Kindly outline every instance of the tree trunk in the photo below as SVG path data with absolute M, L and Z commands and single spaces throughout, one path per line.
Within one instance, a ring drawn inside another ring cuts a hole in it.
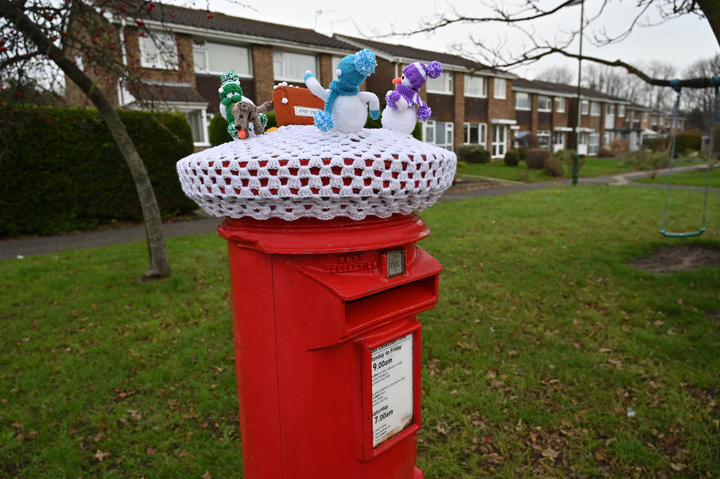
M 717 42 L 720 44 L 720 6 L 717 1 L 701 0 L 697 0 L 697 2 L 704 14 L 713 32 Z
M 164 278 L 170 276 L 170 268 L 161 227 L 161 215 L 146 168 L 116 111 L 105 94 L 94 85 L 91 79 L 69 59 L 52 43 L 41 29 L 21 10 L 17 8 L 8 0 L 0 0 L 0 13 L 14 25 L 23 35 L 31 40 L 85 93 L 102 116 L 124 158 L 132 176 L 143 214 L 151 268 L 143 275 L 144 279 Z

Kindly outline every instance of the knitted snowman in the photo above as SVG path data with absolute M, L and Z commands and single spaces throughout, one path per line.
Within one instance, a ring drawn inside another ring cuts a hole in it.
M 431 109 L 421 98 L 418 91 L 425 83 L 428 78 L 437 78 L 442 72 L 442 64 L 436 61 L 426 64 L 418 61 L 403 68 L 403 75 L 392 80 L 396 87 L 394 91 L 388 91 L 386 98 L 386 106 L 383 112 L 381 122 L 383 127 L 407 135 L 411 134 L 418 120 L 425 122 L 431 115 Z
M 313 94 L 325 101 L 324 110 L 316 112 L 314 116 L 315 125 L 322 131 L 326 132 L 332 129 L 346 133 L 361 131 L 367 119 L 368 108 L 371 118 L 377 119 L 379 115 L 379 100 L 375 94 L 368 92 L 360 92 L 359 87 L 370 74 L 374 73 L 377 64 L 375 54 L 368 49 L 364 49 L 356 54 L 347 56 L 339 62 L 336 72 L 337 79 L 332 81 L 328 90 L 324 89 L 310 71 L 305 74 L 305 84 Z
M 220 76 L 221 85 L 218 90 L 220 98 L 219 110 L 222 117 L 228 122 L 227 133 L 234 139 L 238 139 L 238 132 L 235 126 L 235 119 L 232 110 L 234 104 L 243 101 L 254 105 L 253 101 L 243 95 L 239 77 L 234 71 L 230 71 Z M 259 117 L 264 129 L 267 123 L 267 116 L 262 112 Z M 255 134 L 251 124 L 249 134 Z

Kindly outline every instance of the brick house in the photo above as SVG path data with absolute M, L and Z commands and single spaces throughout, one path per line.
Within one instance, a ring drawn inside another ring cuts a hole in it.
M 191 126 L 194 144 L 199 147 L 208 146 L 208 121 L 218 110 L 219 75 L 233 69 L 240 77 L 244 94 L 258 103 L 271 99 L 274 84 L 282 81 L 302 85 L 305 72 L 310 69 L 325 85 L 333 79 L 334 66 L 343 57 L 357 50 L 354 46 L 311 30 L 263 22 L 162 4 L 162 8 L 155 8 L 144 21 L 153 36 L 141 36 L 135 25 L 129 25 L 120 18 L 106 15 L 107 20 L 117 26 L 117 34 L 123 49 L 123 60 L 126 65 L 139 65 L 142 82 L 146 88 L 145 99 L 159 108 L 176 110 L 185 113 Z M 117 106 L 131 108 L 138 107 L 137 98 L 115 80 L 100 85 Z M 67 80 L 66 97 L 69 104 L 87 105 L 85 97 L 71 81 Z
M 574 133 L 578 126 L 578 94 L 577 87 L 571 85 L 518 78 L 514 82 L 516 120 L 519 128 L 515 135 L 518 140 L 529 134 L 536 136 L 540 147 L 556 151 L 568 148 L 576 149 L 582 155 L 594 156 L 602 147 L 608 147 L 613 140 L 621 136 L 626 114 L 626 107 L 631 103 L 623 99 L 585 88 L 580 88 L 580 114 L 579 139 Z

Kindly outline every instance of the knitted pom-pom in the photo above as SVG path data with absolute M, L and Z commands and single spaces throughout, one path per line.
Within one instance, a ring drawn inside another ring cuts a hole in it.
M 375 68 L 377 64 L 376 57 L 374 53 L 368 49 L 363 49 L 355 55 L 354 65 L 359 72 L 366 76 L 372 75 L 375 71 Z
M 432 61 L 430 64 L 426 65 L 426 69 L 427 73 L 430 78 L 435 78 L 439 77 L 443 70 L 442 65 L 440 62 L 436 61 Z
M 417 116 L 420 120 L 424 122 L 428 120 L 430 118 L 431 114 L 431 109 L 428 105 L 423 105 L 417 108 Z
M 331 114 L 321 110 L 315 112 L 314 117 L 314 123 L 321 131 L 326 132 L 334 127 L 334 123 Z

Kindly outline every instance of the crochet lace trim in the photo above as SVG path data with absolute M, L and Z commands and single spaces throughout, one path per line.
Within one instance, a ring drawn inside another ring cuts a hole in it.
M 310 217 L 326 220 L 338 217 L 347 217 L 358 220 L 370 215 L 384 217 L 421 211 L 435 203 L 452 183 L 456 169 L 456 154 L 386 129 L 365 129 L 358 133 L 321 132 L 313 125 L 290 125 L 258 137 L 233 141 L 190 155 L 176 164 L 183 191 L 210 215 L 237 218 L 248 216 L 260 220 L 276 217 L 286 220 Z

